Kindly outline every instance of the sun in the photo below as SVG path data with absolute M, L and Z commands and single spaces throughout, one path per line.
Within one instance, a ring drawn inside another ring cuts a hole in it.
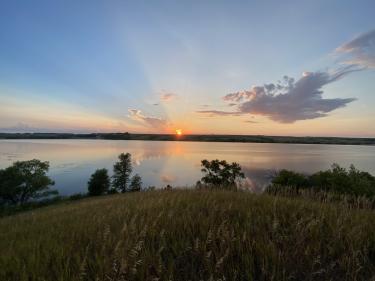
M 177 129 L 175 130 L 176 134 L 177 135 L 179 136 L 182 135 L 182 130 L 181 129 Z

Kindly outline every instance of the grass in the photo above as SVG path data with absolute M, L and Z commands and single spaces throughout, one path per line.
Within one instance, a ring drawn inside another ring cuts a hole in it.
M 358 210 L 335 204 L 315 202 L 300 198 L 290 198 L 266 195 L 255 195 L 243 192 L 217 191 L 157 191 L 105 196 L 50 206 L 0 219 L 0 280 L 369 280 L 375 276 L 375 212 L 366 209 Z

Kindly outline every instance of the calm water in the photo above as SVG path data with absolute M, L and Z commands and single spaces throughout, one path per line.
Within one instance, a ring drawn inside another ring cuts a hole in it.
M 308 145 L 300 144 L 274 144 L 175 142 L 131 141 L 91 140 L 0 140 L 0 168 L 4 168 L 19 160 L 27 160 L 35 158 L 50 162 L 50 170 L 49 174 L 56 182 L 55 188 L 63 195 L 86 191 L 86 184 L 91 174 L 98 168 L 107 168 L 110 172 L 118 155 L 122 152 L 128 152 L 132 154 L 135 172 L 141 174 L 145 187 L 152 185 L 158 187 L 162 187 L 168 184 L 175 186 L 191 186 L 201 177 L 200 166 L 200 159 L 222 159 L 239 162 L 243 169 L 247 178 L 247 185 L 254 190 L 259 191 L 269 182 L 270 176 L 276 170 L 284 168 L 309 173 L 328 168 L 334 161 L 347 168 L 352 163 L 358 168 L 375 174 L 375 146 Z

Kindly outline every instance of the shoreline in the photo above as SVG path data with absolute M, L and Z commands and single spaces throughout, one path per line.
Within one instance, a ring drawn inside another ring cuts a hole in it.
M 220 142 L 243 143 L 272 143 L 295 144 L 321 144 L 344 145 L 360 145 L 375 146 L 375 138 L 361 138 L 339 137 L 309 137 L 281 136 L 248 135 L 185 135 L 179 136 L 172 134 L 142 134 L 120 133 L 94 133 L 84 134 L 62 133 L 0 133 L 0 139 L 8 140 L 25 139 L 64 139 L 111 140 L 131 140 L 154 141 L 175 141 L 198 142 Z

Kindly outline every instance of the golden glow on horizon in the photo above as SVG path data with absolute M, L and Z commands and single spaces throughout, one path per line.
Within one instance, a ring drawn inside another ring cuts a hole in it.
M 177 129 L 175 130 L 176 134 L 177 135 L 179 136 L 182 135 L 182 130 L 181 129 Z

